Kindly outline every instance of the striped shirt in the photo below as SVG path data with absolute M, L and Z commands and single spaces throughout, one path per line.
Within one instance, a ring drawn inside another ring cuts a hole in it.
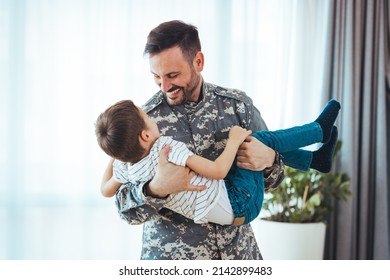
M 161 136 L 153 145 L 150 152 L 145 158 L 134 164 L 126 163 L 115 160 L 113 166 L 115 180 L 121 183 L 126 183 L 130 182 L 137 185 L 143 182 L 147 182 L 153 178 L 155 174 L 161 149 L 168 143 L 171 148 L 168 158 L 168 161 L 174 164 L 182 166 L 186 166 L 186 162 L 189 156 L 194 155 L 183 142 L 175 141 L 171 137 Z M 226 191 L 223 180 L 219 180 L 209 179 L 200 175 L 195 175 L 190 182 L 193 185 L 204 185 L 208 188 L 203 191 L 188 191 L 170 195 L 167 200 L 164 206 L 188 218 L 192 219 L 196 223 L 208 223 L 207 214 L 214 206 L 218 199 L 221 192 Z

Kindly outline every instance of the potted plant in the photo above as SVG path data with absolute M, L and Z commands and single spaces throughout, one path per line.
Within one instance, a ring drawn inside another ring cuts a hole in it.
M 333 169 L 328 173 L 322 173 L 312 169 L 304 172 L 285 166 L 285 178 L 279 187 L 275 190 L 266 194 L 263 204 L 263 208 L 260 222 L 256 225 L 257 229 L 256 234 L 264 259 L 322 259 L 325 240 L 326 225 L 325 221 L 328 214 L 333 210 L 333 206 L 336 201 L 346 201 L 348 197 L 352 194 L 349 188 L 350 179 L 346 173 L 339 173 Z M 336 158 L 342 144 L 340 139 L 336 145 L 333 161 Z M 317 245 L 308 244 L 311 241 Z M 293 237 L 295 233 L 298 237 Z

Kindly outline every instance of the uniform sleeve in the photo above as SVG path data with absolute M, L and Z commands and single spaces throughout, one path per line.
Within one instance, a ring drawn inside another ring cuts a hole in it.
M 260 111 L 254 106 L 252 101 L 250 98 L 251 102 L 251 107 L 249 108 L 251 119 L 249 123 L 249 129 L 251 129 L 253 131 L 268 130 L 267 126 L 261 115 Z
M 149 197 L 146 197 L 143 192 L 144 186 L 147 182 L 139 182 L 138 184 L 134 184 L 129 182 L 130 183 L 123 184 L 119 189 L 116 194 L 116 199 L 115 203 L 120 217 L 128 223 L 134 225 L 141 224 L 151 219 L 154 215 L 158 215 L 158 211 L 164 207 L 165 199 L 161 199 Z
M 116 165 L 118 181 L 123 183 L 116 195 L 116 204 L 120 217 L 130 224 L 140 224 L 150 219 L 155 215 L 158 215 L 158 211 L 162 209 L 166 201 L 166 199 L 155 198 L 144 195 L 144 187 L 148 182 L 145 181 L 141 182 L 129 182 L 126 175 L 128 171 L 127 168 L 127 164 L 119 162 Z M 186 146 L 183 142 L 176 141 L 169 137 L 162 136 L 157 144 L 159 148 L 155 152 L 159 152 L 163 145 L 168 144 L 172 147 L 168 157 L 168 161 L 181 166 L 185 166 L 188 158 L 193 154 Z
M 118 160 L 115 160 L 113 164 L 113 176 L 116 181 L 122 183 L 122 185 L 116 193 L 115 199 L 115 203 L 120 217 L 128 223 L 131 224 L 140 224 L 146 221 L 150 218 L 157 213 L 159 207 L 159 203 L 150 201 L 150 205 L 147 204 L 147 200 L 142 192 L 145 182 L 136 184 L 129 182 L 128 172 L 128 165 L 125 163 Z

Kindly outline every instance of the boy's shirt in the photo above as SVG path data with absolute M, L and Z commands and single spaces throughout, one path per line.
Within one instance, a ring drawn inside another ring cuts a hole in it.
M 168 156 L 168 161 L 174 164 L 182 166 L 186 166 L 186 161 L 193 153 L 188 149 L 184 143 L 174 140 L 170 137 L 165 136 L 161 136 L 153 145 L 149 154 L 144 158 L 135 164 L 127 163 L 115 160 L 113 164 L 114 176 L 115 180 L 123 184 L 128 183 L 137 184 L 144 183 L 152 179 L 155 175 L 161 149 L 166 145 L 170 145 L 171 150 Z M 194 220 L 195 223 L 207 223 L 207 214 L 217 201 L 221 192 L 226 190 L 223 180 L 215 180 L 206 178 L 200 175 L 196 175 L 192 179 L 190 183 L 194 185 L 206 185 L 207 189 L 203 191 L 183 192 L 177 194 L 173 194 L 169 196 L 166 202 L 165 207 Z

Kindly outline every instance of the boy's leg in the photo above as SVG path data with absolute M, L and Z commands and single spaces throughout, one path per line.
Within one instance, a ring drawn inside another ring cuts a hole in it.
M 309 169 L 312 158 L 312 152 L 298 149 L 319 142 L 322 140 L 322 130 L 320 126 L 316 121 L 302 126 L 296 126 L 291 128 L 274 131 L 259 131 L 251 134 L 256 138 L 263 143 L 277 151 L 282 155 L 283 162 L 288 166 L 305 171 Z
M 306 171 L 309 169 L 312 162 L 313 154 L 311 151 L 300 149 L 298 149 L 293 151 L 282 153 L 281 153 L 284 164 L 288 166 L 302 171 Z
M 315 169 L 321 172 L 326 173 L 330 171 L 332 164 L 333 155 L 336 147 L 338 134 L 338 130 L 336 126 L 334 126 L 331 132 L 330 140 L 327 143 L 323 144 L 321 148 L 313 152 L 301 149 L 298 149 L 290 152 L 282 153 L 283 161 L 287 166 L 304 171 L 308 170 L 310 168 Z
M 306 146 L 316 143 L 321 142 L 322 138 L 322 130 L 320 126 L 317 122 L 314 122 L 300 126 L 296 126 L 291 128 L 278 130 L 274 131 L 259 131 L 251 134 L 256 138 L 263 143 L 273 149 L 278 151 L 282 153 L 293 151 Z
M 333 126 L 330 137 L 329 141 L 322 146 L 319 150 L 313 152 L 313 156 L 312 161 L 310 167 L 311 168 L 315 169 L 321 172 L 327 173 L 331 170 L 332 164 L 333 156 L 337 142 L 338 134 L 338 130 L 336 126 Z
M 338 115 L 338 113 L 341 107 L 339 102 L 333 99 L 327 103 L 327 104 L 319 116 L 315 121 L 316 122 L 321 126 L 323 134 L 323 139 L 320 141 L 323 143 L 327 143 L 329 140 L 331 136 L 333 126 Z
M 334 137 L 332 137 L 332 129 L 340 108 L 340 103 L 335 100 L 330 100 L 319 116 L 314 122 L 304 125 L 282 130 L 273 131 L 261 131 L 253 133 L 253 136 L 268 146 L 278 151 L 282 154 L 284 163 L 291 167 L 302 170 L 306 170 L 310 167 L 326 173 L 331 165 L 331 158 L 329 164 L 329 158 L 325 156 L 328 151 L 334 144 Z M 319 142 L 326 143 L 330 141 L 331 143 L 325 146 L 315 153 L 316 157 L 312 166 L 313 153 L 305 150 L 298 149 Z M 326 157 L 322 160 L 323 155 Z
M 259 131 L 252 134 L 252 135 L 265 144 L 281 153 L 288 152 L 319 142 L 326 143 L 329 141 L 333 125 L 338 115 L 341 106 L 339 102 L 332 99 L 323 110 L 316 120 L 314 122 L 300 126 L 296 126 L 291 128 L 273 131 Z

